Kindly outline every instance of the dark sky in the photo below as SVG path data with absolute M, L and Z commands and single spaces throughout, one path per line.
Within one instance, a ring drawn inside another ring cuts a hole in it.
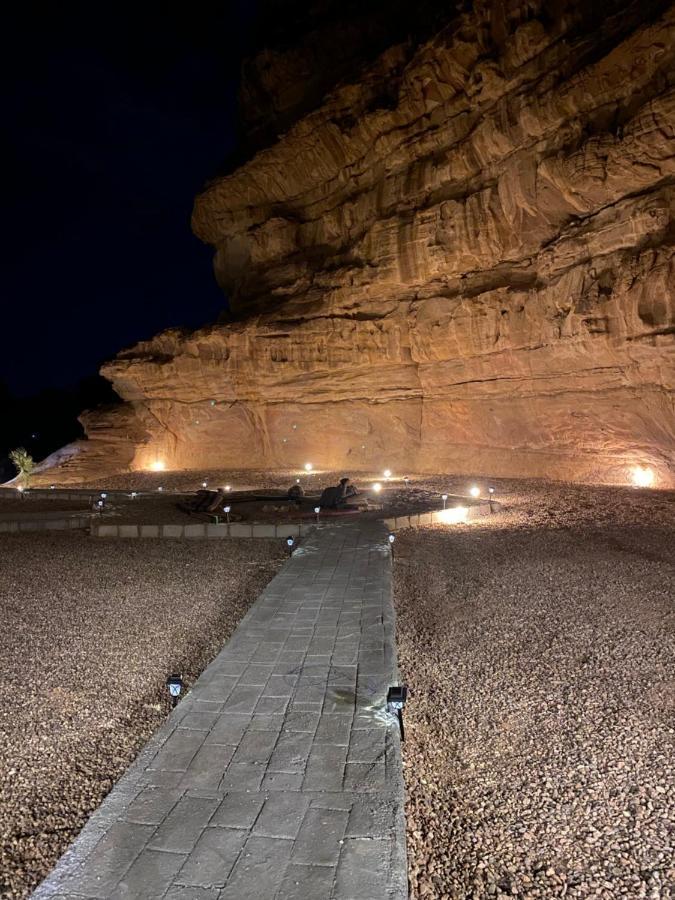
M 255 3 L 225 1 L 218 4 L 142 2 L 131 6 L 98 3 L 26 4 L 2 21 L 2 119 L 4 135 L 2 273 L 0 308 L 0 377 L 15 394 L 27 395 L 48 387 L 64 387 L 96 371 L 100 363 L 125 346 L 172 325 L 199 326 L 215 319 L 226 303 L 211 274 L 211 251 L 190 234 L 189 219 L 194 195 L 235 145 L 236 92 L 242 54 L 246 51 Z

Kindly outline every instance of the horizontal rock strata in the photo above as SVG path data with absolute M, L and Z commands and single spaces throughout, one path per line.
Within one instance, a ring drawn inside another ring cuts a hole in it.
M 169 331 L 122 353 L 102 370 L 125 402 L 118 422 L 87 417 L 88 443 L 102 451 L 116 441 L 116 461 L 137 469 L 162 459 L 168 467 L 298 466 L 310 459 L 318 468 L 442 470 L 609 481 L 624 480 L 632 464 L 653 465 L 661 484 L 673 484 L 675 468 L 675 4 L 610 2 L 596 19 L 582 2 L 554 4 L 485 1 L 456 16 L 425 43 L 391 46 L 235 172 L 214 180 L 196 200 L 192 225 L 197 236 L 215 247 L 215 276 L 231 299 L 232 321 L 191 333 Z M 91 448 L 86 446 L 75 467 L 84 465 Z

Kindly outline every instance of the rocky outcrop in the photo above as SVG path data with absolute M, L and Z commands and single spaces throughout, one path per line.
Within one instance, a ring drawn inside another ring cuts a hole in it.
M 652 465 L 663 484 L 673 484 L 675 464 L 675 4 L 608 2 L 597 19 L 582 2 L 482 2 L 456 16 L 424 43 L 391 46 L 239 169 L 212 182 L 195 201 L 193 231 L 215 248 L 215 275 L 231 299 L 232 321 L 191 333 L 167 332 L 122 353 L 101 370 L 127 404 L 137 437 L 128 444 L 132 468 L 161 459 L 169 466 L 297 467 L 308 459 L 322 469 L 396 468 L 622 481 L 632 464 Z

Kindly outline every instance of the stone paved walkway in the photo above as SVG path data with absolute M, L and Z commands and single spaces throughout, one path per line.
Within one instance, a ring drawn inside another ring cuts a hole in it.
M 407 896 L 403 786 L 397 723 L 385 711 L 386 688 L 397 682 L 390 556 L 382 523 L 349 524 L 322 528 L 308 537 L 256 602 L 230 640 L 105 801 L 51 875 L 34 893 L 33 898 L 170 898 L 174 900 L 398 900 Z

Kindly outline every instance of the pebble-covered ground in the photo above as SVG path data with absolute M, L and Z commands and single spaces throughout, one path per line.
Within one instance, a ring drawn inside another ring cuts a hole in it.
M 675 765 L 675 493 L 501 482 L 499 493 L 508 510 L 470 525 L 402 531 L 396 540 L 395 591 L 400 668 L 411 693 L 406 711 L 405 774 L 409 796 L 407 810 L 411 898 L 650 898 L 675 897 Z
M 0 535 L 0 898 L 23 898 L 43 878 L 169 710 L 165 681 L 168 674 L 180 671 L 189 685 L 237 626 L 244 613 L 278 569 L 285 555 L 283 544 L 269 541 L 96 541 L 83 534 Z

